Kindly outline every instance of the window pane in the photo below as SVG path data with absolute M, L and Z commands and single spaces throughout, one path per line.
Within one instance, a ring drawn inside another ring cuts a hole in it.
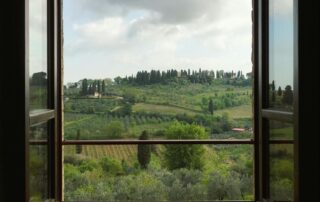
M 230 1 L 195 0 L 181 1 L 161 1 L 157 0 L 141 1 L 97 1 L 100 3 L 92 3 L 88 1 L 66 0 L 63 8 L 64 18 L 64 89 L 65 139 L 138 139 L 144 129 L 148 132 L 151 139 L 164 139 L 168 138 L 164 132 L 176 121 L 201 126 L 207 134 L 202 139 L 252 138 L 252 64 L 251 60 L 252 44 L 252 0 Z M 180 137 L 186 139 L 191 137 Z
M 43 109 L 47 108 L 47 72 L 48 74 L 47 67 L 47 0 L 30 0 L 29 3 L 29 65 L 30 87 L 30 110 L 39 109 Z
M 271 120 L 269 121 L 270 133 L 270 139 L 273 140 L 293 140 L 293 125 L 290 123 L 283 122 Z
M 293 201 L 293 174 L 294 170 L 293 159 L 293 145 L 287 145 L 284 144 L 280 145 L 270 145 L 270 196 L 272 201 Z
M 129 145 L 91 146 L 80 145 L 76 146 L 64 146 L 64 191 L 65 201 L 192 201 L 235 200 L 253 200 L 253 147 L 250 145 L 226 145 L 222 146 L 204 145 Z
M 46 140 L 48 133 L 47 128 L 47 124 L 45 123 L 30 128 L 30 138 L 29 136 L 30 141 L 29 152 L 29 172 L 30 180 L 29 178 L 30 196 L 30 201 L 35 201 L 35 202 L 47 200 L 48 196 L 48 148 Z
M 294 61 L 293 57 L 294 51 L 293 47 L 294 41 L 293 36 L 294 32 L 293 27 L 293 0 L 270 0 L 269 3 L 269 95 L 270 107 L 274 108 L 288 111 L 292 111 L 293 99 L 293 68 L 294 70 L 293 61 Z

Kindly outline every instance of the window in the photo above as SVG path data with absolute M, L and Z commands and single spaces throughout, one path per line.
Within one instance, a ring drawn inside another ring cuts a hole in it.
M 192 105 L 199 107 L 190 112 L 186 107 L 173 110 L 175 102 L 187 104 L 188 99 L 172 99 L 161 108 L 155 108 L 156 103 L 143 103 L 151 100 L 142 96 L 137 106 L 133 106 L 133 113 L 149 104 L 149 110 L 160 110 L 175 114 L 188 111 L 187 119 L 172 125 L 164 126 L 163 122 L 170 121 L 170 116 L 160 118 L 156 116 L 146 117 L 126 117 L 120 127 L 125 128 L 125 122 L 130 123 L 126 126 L 152 125 L 160 126 L 164 129 L 165 138 L 154 137 L 144 141 L 146 134 L 139 129 L 136 136 L 119 136 L 119 133 L 112 133 L 117 137 L 107 138 L 97 131 L 93 131 L 94 136 L 85 136 L 85 132 L 67 128 L 65 132 L 71 134 L 63 139 L 63 98 L 66 102 L 65 110 L 73 110 L 69 96 L 63 94 L 62 0 L 53 1 L 37 0 L 22 2 L 18 0 L 3 1 L 0 8 L 0 31 L 1 48 L 6 51 L 0 55 L 0 59 L 3 69 L 0 81 L 0 104 L 1 108 L 0 125 L 0 201 L 35 201 L 73 199 L 114 199 L 116 194 L 118 200 L 129 197 L 153 199 L 157 198 L 184 199 L 203 199 L 214 198 L 226 200 L 233 198 L 250 198 L 254 201 L 319 201 L 319 136 L 314 132 L 318 131 L 319 115 L 319 91 L 315 90 L 318 85 L 319 68 L 310 68 L 319 66 L 318 47 L 319 37 L 319 5 L 311 1 L 287 0 L 271 1 L 253 0 L 253 56 L 254 72 L 245 76 L 251 76 L 254 88 L 253 93 L 254 122 L 253 135 L 243 134 L 244 119 L 229 133 L 214 132 L 203 136 L 198 134 L 205 134 L 201 128 L 205 121 L 201 119 L 192 127 L 185 122 L 200 110 L 203 103 L 208 104 L 207 116 L 217 117 L 219 110 L 229 110 L 213 108 L 213 116 L 211 113 L 210 100 L 202 99 Z M 128 14 L 130 9 L 121 10 L 121 6 L 138 8 L 141 1 L 131 1 L 121 5 L 121 1 L 102 1 L 112 3 L 117 9 L 108 9 L 114 18 L 117 12 Z M 200 10 L 195 4 L 190 11 L 179 14 L 174 12 L 175 19 L 169 18 L 163 19 L 156 11 L 152 17 L 171 25 L 192 12 Z M 89 104 L 93 107 L 86 109 L 86 113 L 96 113 L 95 109 L 104 110 L 105 102 L 97 98 L 99 94 L 94 95 Z M 90 120 L 82 117 L 66 115 L 66 128 Z M 121 99 L 121 94 L 118 101 L 124 106 L 109 104 L 118 110 L 128 112 L 130 99 Z M 85 31 L 88 36 L 102 27 L 92 23 L 89 29 L 84 29 L 79 23 L 74 29 Z M 195 134 L 182 132 L 179 140 L 175 138 L 176 131 L 196 131 L 197 139 L 186 139 L 185 134 Z M 100 11 L 105 9 L 101 0 L 88 3 Z M 171 88 L 173 98 L 177 98 L 185 93 L 180 89 Z M 172 12 L 166 5 L 154 7 L 148 3 L 146 7 Z M 97 20 L 99 16 L 86 13 L 90 8 L 85 6 L 81 17 L 88 14 Z M 127 71 L 120 71 L 117 82 L 124 79 Z M 129 18 L 140 16 L 144 12 L 140 11 L 129 14 Z M 159 133 L 143 126 L 150 136 Z M 92 183 L 101 177 L 106 180 L 102 183 Z M 110 125 L 118 131 L 119 121 Z M 121 57 L 121 61 L 131 61 L 131 57 Z M 231 17 L 238 13 L 229 14 L 223 12 L 224 16 Z M 151 74 L 150 69 L 148 73 L 140 72 L 139 76 Z M 210 163 L 212 167 L 207 168 L 202 162 Z M 76 179 L 63 182 L 63 177 Z M 161 41 L 160 46 L 173 44 Z M 117 192 L 113 191 L 116 186 L 123 188 Z M 189 169 L 174 169 L 182 165 Z M 202 166 L 206 167 L 206 172 L 198 170 Z M 233 9 L 231 1 L 228 1 L 229 9 Z M 81 99 L 77 99 L 77 105 L 83 104 Z M 184 7 L 193 1 L 184 1 Z M 117 29 L 111 29 L 114 38 Z M 91 124 L 100 124 L 96 118 Z M 223 175 L 214 171 L 224 170 Z M 87 79 L 88 89 L 92 82 Z M 105 116 L 108 121 L 115 117 Z M 163 96 L 161 100 L 166 102 L 167 97 Z M 151 90 L 150 95 L 155 96 L 155 92 Z M 133 32 L 125 36 L 133 37 Z M 201 68 L 202 74 L 207 68 Z M 219 120 L 226 120 L 222 115 Z M 212 99 L 214 105 L 218 100 Z M 167 166 L 167 172 L 162 169 Z M 188 43 L 192 47 L 196 44 Z M 92 126 L 88 124 L 84 128 Z
M 267 14 L 262 18 L 263 24 L 264 36 L 264 42 L 263 46 L 267 53 L 262 56 L 264 62 L 261 66 L 262 79 L 260 81 L 260 88 L 262 95 L 260 98 L 262 116 L 260 121 L 262 127 L 261 138 L 264 143 L 262 161 L 261 165 L 264 185 L 263 190 L 262 197 L 274 201 L 293 201 L 294 195 L 294 138 L 293 111 L 296 106 L 294 102 L 295 98 L 294 79 L 294 71 L 296 60 L 294 60 L 294 55 L 297 50 L 293 47 L 296 42 L 294 27 L 297 25 L 294 19 L 294 1 L 276 1 L 270 0 L 264 11 Z

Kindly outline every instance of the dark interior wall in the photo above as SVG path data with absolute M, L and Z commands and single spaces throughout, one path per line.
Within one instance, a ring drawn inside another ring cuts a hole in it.
M 319 0 L 310 0 L 308 1 L 300 0 L 298 4 L 299 8 L 298 12 L 299 28 L 298 26 L 299 52 L 299 69 L 297 74 L 299 82 L 298 103 L 298 109 L 297 111 L 299 124 L 297 128 L 299 159 L 298 168 L 296 178 L 299 182 L 299 189 L 300 191 L 297 197 L 302 202 L 320 201 L 320 118 L 320 108 L 319 110 L 320 102 L 320 39 L 320 34 L 319 30 L 320 26 L 320 11 Z
M 25 201 L 25 166 L 26 162 L 25 157 L 25 136 L 26 138 L 25 126 L 27 123 L 26 117 L 25 92 L 25 32 L 25 10 L 24 1 L 18 0 L 10 0 L 8 1 L 1 1 L 0 6 L 0 70 L 1 68 L 0 77 L 0 201 Z

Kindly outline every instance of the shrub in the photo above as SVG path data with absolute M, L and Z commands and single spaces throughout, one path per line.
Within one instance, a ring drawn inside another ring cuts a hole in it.
M 215 171 L 215 172 L 211 173 L 209 178 L 208 187 L 208 200 L 219 200 L 234 199 L 238 199 L 241 197 L 240 186 L 240 182 L 238 176 L 233 172 L 227 175 L 224 175 Z
M 205 151 L 203 145 L 166 145 L 166 150 L 164 156 L 166 165 L 170 170 L 182 168 L 195 169 L 202 169 L 204 165 L 203 156 Z M 207 135 L 203 127 L 193 124 L 190 125 L 176 122 L 170 126 L 166 131 L 166 135 L 167 139 L 203 139 L 207 137 Z
M 107 125 L 107 126 L 105 130 L 107 136 L 111 138 L 119 138 L 124 131 L 124 127 L 122 122 L 118 121 L 113 121 L 111 122 Z
M 104 171 L 109 175 L 118 175 L 123 174 L 123 169 L 120 162 L 110 158 L 106 157 L 105 157 L 100 160 L 100 164 L 103 170 Z
M 145 169 L 147 168 L 151 158 L 151 145 L 143 144 L 139 144 L 138 146 L 138 150 L 137 155 L 139 163 L 141 168 Z M 143 131 L 139 138 L 139 140 L 148 140 L 149 138 L 147 131 Z

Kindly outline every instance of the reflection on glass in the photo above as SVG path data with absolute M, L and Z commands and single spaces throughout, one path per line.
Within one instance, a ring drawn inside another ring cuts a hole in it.
M 30 110 L 41 109 L 47 108 L 47 45 L 47 1 L 43 0 L 30 0 L 29 3 L 29 65 L 30 87 Z
M 281 144 L 283 145 L 271 145 L 270 148 L 270 196 L 272 201 L 293 201 L 293 168 L 294 170 L 293 163 L 293 145 L 287 145 Z
M 47 136 L 47 124 L 42 124 L 30 128 L 30 138 L 29 136 L 30 141 L 29 152 L 29 172 L 30 180 L 29 178 L 30 190 L 30 201 L 35 202 L 45 201 L 48 197 L 48 153 L 47 148 L 48 150 L 47 141 L 39 141 L 41 140 L 45 140 Z
M 270 139 L 277 140 L 277 139 L 280 140 L 292 140 L 293 138 L 293 125 L 289 123 L 277 121 L 271 120 L 269 121 L 270 133 Z
M 288 111 L 292 111 L 293 99 L 293 71 L 294 51 L 293 47 L 294 41 L 293 37 L 294 33 L 293 26 L 294 21 L 293 16 L 293 0 L 270 0 L 269 3 L 269 95 L 270 107 L 274 108 Z
M 206 145 L 128 145 L 95 146 L 81 145 L 75 146 L 64 146 L 64 191 L 65 201 L 197 201 L 230 200 L 232 199 L 249 200 L 253 199 L 253 179 L 252 175 L 253 169 L 252 161 L 253 157 L 253 146 L 245 145 L 214 146 Z

